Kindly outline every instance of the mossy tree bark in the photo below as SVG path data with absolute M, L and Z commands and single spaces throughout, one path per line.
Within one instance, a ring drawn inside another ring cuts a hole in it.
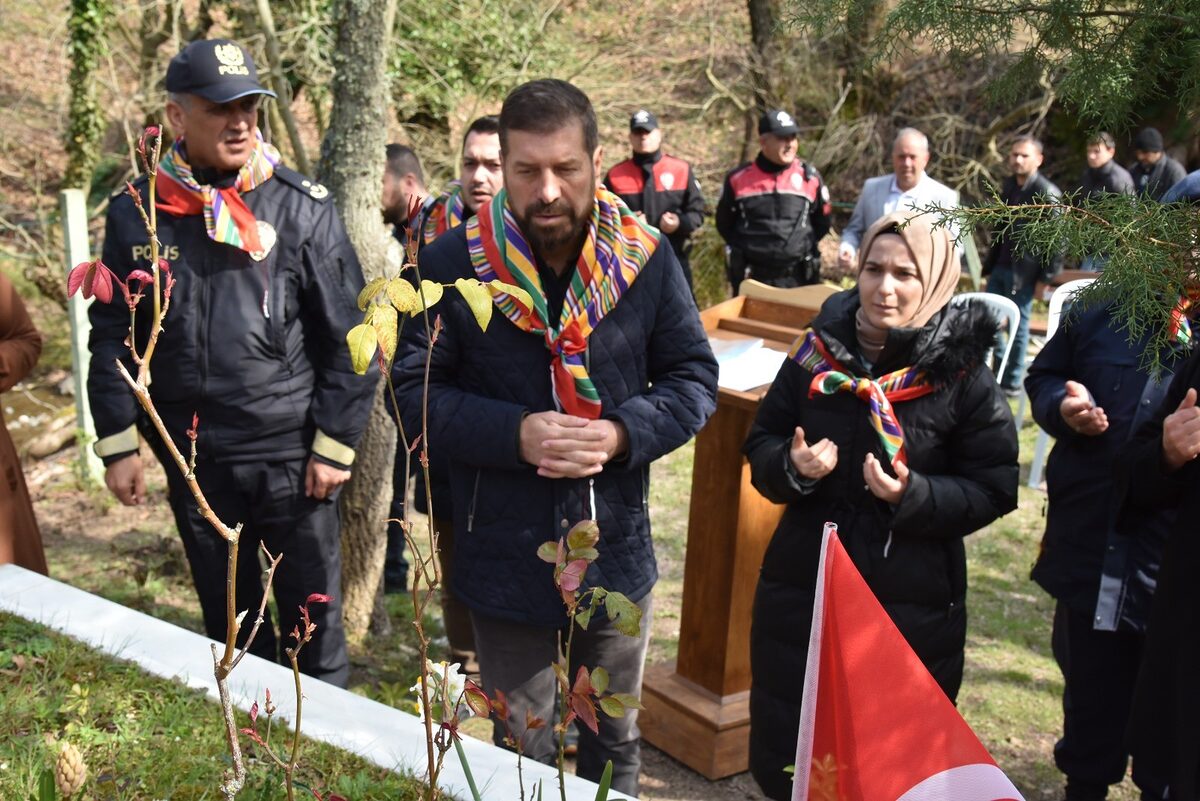
M 367 280 L 385 274 L 387 235 L 379 210 L 387 132 L 388 96 L 386 58 L 395 16 L 395 0 L 340 0 L 336 8 L 335 76 L 332 83 L 333 105 L 318 175 L 332 193 L 349 236 L 359 256 Z M 381 386 L 355 460 L 353 477 L 341 494 L 343 571 L 342 588 L 345 626 L 350 641 L 359 643 L 369 630 L 375 598 L 381 587 L 386 541 L 386 521 L 390 503 L 396 435 Z

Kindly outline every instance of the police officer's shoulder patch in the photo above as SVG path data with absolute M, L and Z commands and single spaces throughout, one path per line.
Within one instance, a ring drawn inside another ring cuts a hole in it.
M 282 165 L 277 165 L 274 172 L 274 177 L 319 202 L 326 202 L 331 196 L 330 190 L 322 184 L 315 181 L 292 169 Z

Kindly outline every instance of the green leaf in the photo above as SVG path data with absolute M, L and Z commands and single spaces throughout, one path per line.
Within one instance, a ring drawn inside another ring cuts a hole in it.
M 468 279 L 460 278 L 455 281 L 455 286 L 466 301 L 482 331 L 486 331 L 492 315 L 493 305 L 491 293 L 478 279 Z
M 399 313 L 412 313 L 420 308 L 420 300 L 413 285 L 405 278 L 398 277 L 389 280 L 386 289 L 387 298 Z
M 613 622 L 618 631 L 628 636 L 635 637 L 640 636 L 640 624 L 642 613 L 641 609 L 621 593 L 610 591 L 605 600 L 605 604 L 609 619 Z
M 595 609 L 594 605 L 588 606 L 577 609 L 574 617 L 574 621 L 581 629 L 586 630 L 590 622 Z
M 551 564 L 557 564 L 558 560 L 558 541 L 546 541 L 537 549 L 537 554 L 540 559 Z
M 398 330 L 398 317 L 397 310 L 390 305 L 376 305 L 370 318 L 370 322 L 376 333 L 378 345 L 382 351 L 385 359 L 389 364 L 392 360 L 397 346 Z
M 591 673 L 591 682 L 593 687 L 597 694 L 603 694 L 609 685 L 610 678 L 607 670 L 602 667 L 595 667 Z
M 606 764 L 599 783 L 595 801 L 607 801 L 608 795 L 611 785 L 613 770 L 613 764 L 611 760 L 607 760 Z
M 644 708 L 639 699 L 633 695 L 625 693 L 617 693 L 610 697 L 621 703 L 625 708 L 644 709 Z
M 420 299 L 422 302 L 411 312 L 414 316 L 424 310 L 428 310 L 439 302 L 443 294 L 443 287 L 441 284 L 427 280 L 422 280 L 420 290 Z
M 579 548 L 568 551 L 568 559 L 573 560 L 583 560 L 589 563 L 596 561 L 598 558 L 598 551 L 594 548 Z
M 520 287 L 498 280 L 488 281 L 488 287 L 505 293 L 517 300 L 528 309 L 533 309 L 533 300 L 529 293 Z
M 379 277 L 368 282 L 358 295 L 358 306 L 361 311 L 365 311 L 373 298 L 382 290 L 387 281 L 385 278 Z
M 368 370 L 377 347 L 377 336 L 374 327 L 365 323 L 354 326 L 348 333 L 346 338 L 350 353 L 353 369 L 358 375 L 364 375 Z
M 482 797 L 477 787 L 464 749 L 458 737 L 452 737 L 458 758 L 463 769 L 473 801 L 482 801 Z
M 594 546 L 598 543 L 600 536 L 598 525 L 595 520 L 585 520 L 576 524 L 567 535 L 567 544 L 569 549 L 585 548 Z
M 38 785 L 38 792 L 36 796 L 31 796 L 30 801 L 56 801 L 57 795 L 52 769 L 44 769 L 40 775 Z
M 625 716 L 626 709 L 624 705 L 614 697 L 611 696 L 600 699 L 599 704 L 602 711 L 611 718 L 621 718 Z

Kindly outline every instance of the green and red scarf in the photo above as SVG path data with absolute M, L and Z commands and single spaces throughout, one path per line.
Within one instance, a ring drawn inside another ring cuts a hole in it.
M 893 409 L 893 404 L 925 396 L 935 391 L 935 387 L 923 373 L 907 367 L 873 379 L 869 377 L 856 377 L 834 359 L 814 331 L 809 329 L 796 340 L 788 357 L 813 374 L 808 394 L 810 398 L 817 394 L 830 395 L 839 392 L 850 392 L 868 405 L 871 423 L 876 432 L 891 463 L 907 462 L 903 432 Z
M 444 232 L 459 225 L 464 220 L 465 210 L 461 183 L 456 180 L 450 183 L 446 191 L 440 195 L 430 209 L 422 230 L 423 244 L 428 245 Z
M 602 188 L 596 190 L 587 238 L 576 265 L 558 321 L 548 320 L 548 301 L 538 273 L 535 257 L 511 210 L 505 190 L 500 192 L 466 224 L 467 243 L 476 275 L 484 284 L 497 279 L 525 290 L 532 299 L 532 308 L 507 293 L 490 286 L 495 306 L 521 330 L 542 335 L 551 355 L 551 374 L 554 397 L 558 408 L 566 413 L 595 420 L 601 415 L 601 399 L 586 369 L 587 338 L 631 286 L 659 244 L 659 232 L 644 223 L 615 195 Z
M 262 251 L 256 219 L 241 196 L 270 179 L 281 160 L 280 152 L 262 139 L 261 133 L 256 131 L 256 144 L 246 164 L 242 166 L 233 185 L 224 189 L 198 183 L 184 153 L 184 139 L 177 139 L 159 165 L 156 206 L 162 211 L 179 216 L 188 216 L 203 213 L 209 239 L 252 253 Z

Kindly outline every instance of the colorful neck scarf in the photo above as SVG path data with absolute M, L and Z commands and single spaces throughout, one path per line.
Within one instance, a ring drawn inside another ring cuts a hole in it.
M 444 232 L 461 224 L 464 217 L 464 206 L 461 183 L 457 180 L 451 182 L 447 190 L 437 200 L 430 210 L 422 231 L 423 244 L 428 245 Z
M 817 394 L 829 395 L 838 392 L 850 392 L 869 405 L 871 422 L 891 463 L 907 462 L 902 429 L 891 404 L 918 398 L 936 391 L 924 374 L 909 367 L 889 373 L 876 379 L 853 376 L 832 357 L 816 334 L 810 329 L 797 339 L 792 348 L 789 357 L 814 375 L 809 390 L 809 398 Z
M 250 157 L 238 172 L 236 180 L 231 187 L 219 188 L 198 183 L 185 157 L 183 138 L 177 139 L 161 163 L 159 171 L 157 208 L 180 217 L 203 213 L 209 238 L 251 253 L 263 251 L 256 219 L 240 196 L 270 179 L 281 160 L 280 152 L 262 139 L 261 133 L 256 131 L 256 143 Z
M 533 307 L 529 308 L 509 294 L 490 286 L 494 302 L 503 314 L 523 331 L 542 334 L 551 356 L 551 378 L 556 405 L 565 413 L 598 420 L 601 412 L 600 398 L 586 368 L 587 338 L 635 280 L 659 243 L 659 233 L 639 220 L 617 196 L 602 188 L 596 190 L 588 233 L 565 298 L 559 321 L 548 320 L 548 302 L 531 248 L 512 213 L 505 190 L 498 193 L 488 206 L 467 222 L 466 237 L 476 276 L 485 283 L 498 279 L 524 289 L 532 297 Z
M 1190 344 L 1192 336 L 1191 327 L 1186 315 L 1193 302 L 1190 297 L 1183 297 L 1172 311 L 1169 329 L 1169 335 L 1174 342 L 1186 348 Z

